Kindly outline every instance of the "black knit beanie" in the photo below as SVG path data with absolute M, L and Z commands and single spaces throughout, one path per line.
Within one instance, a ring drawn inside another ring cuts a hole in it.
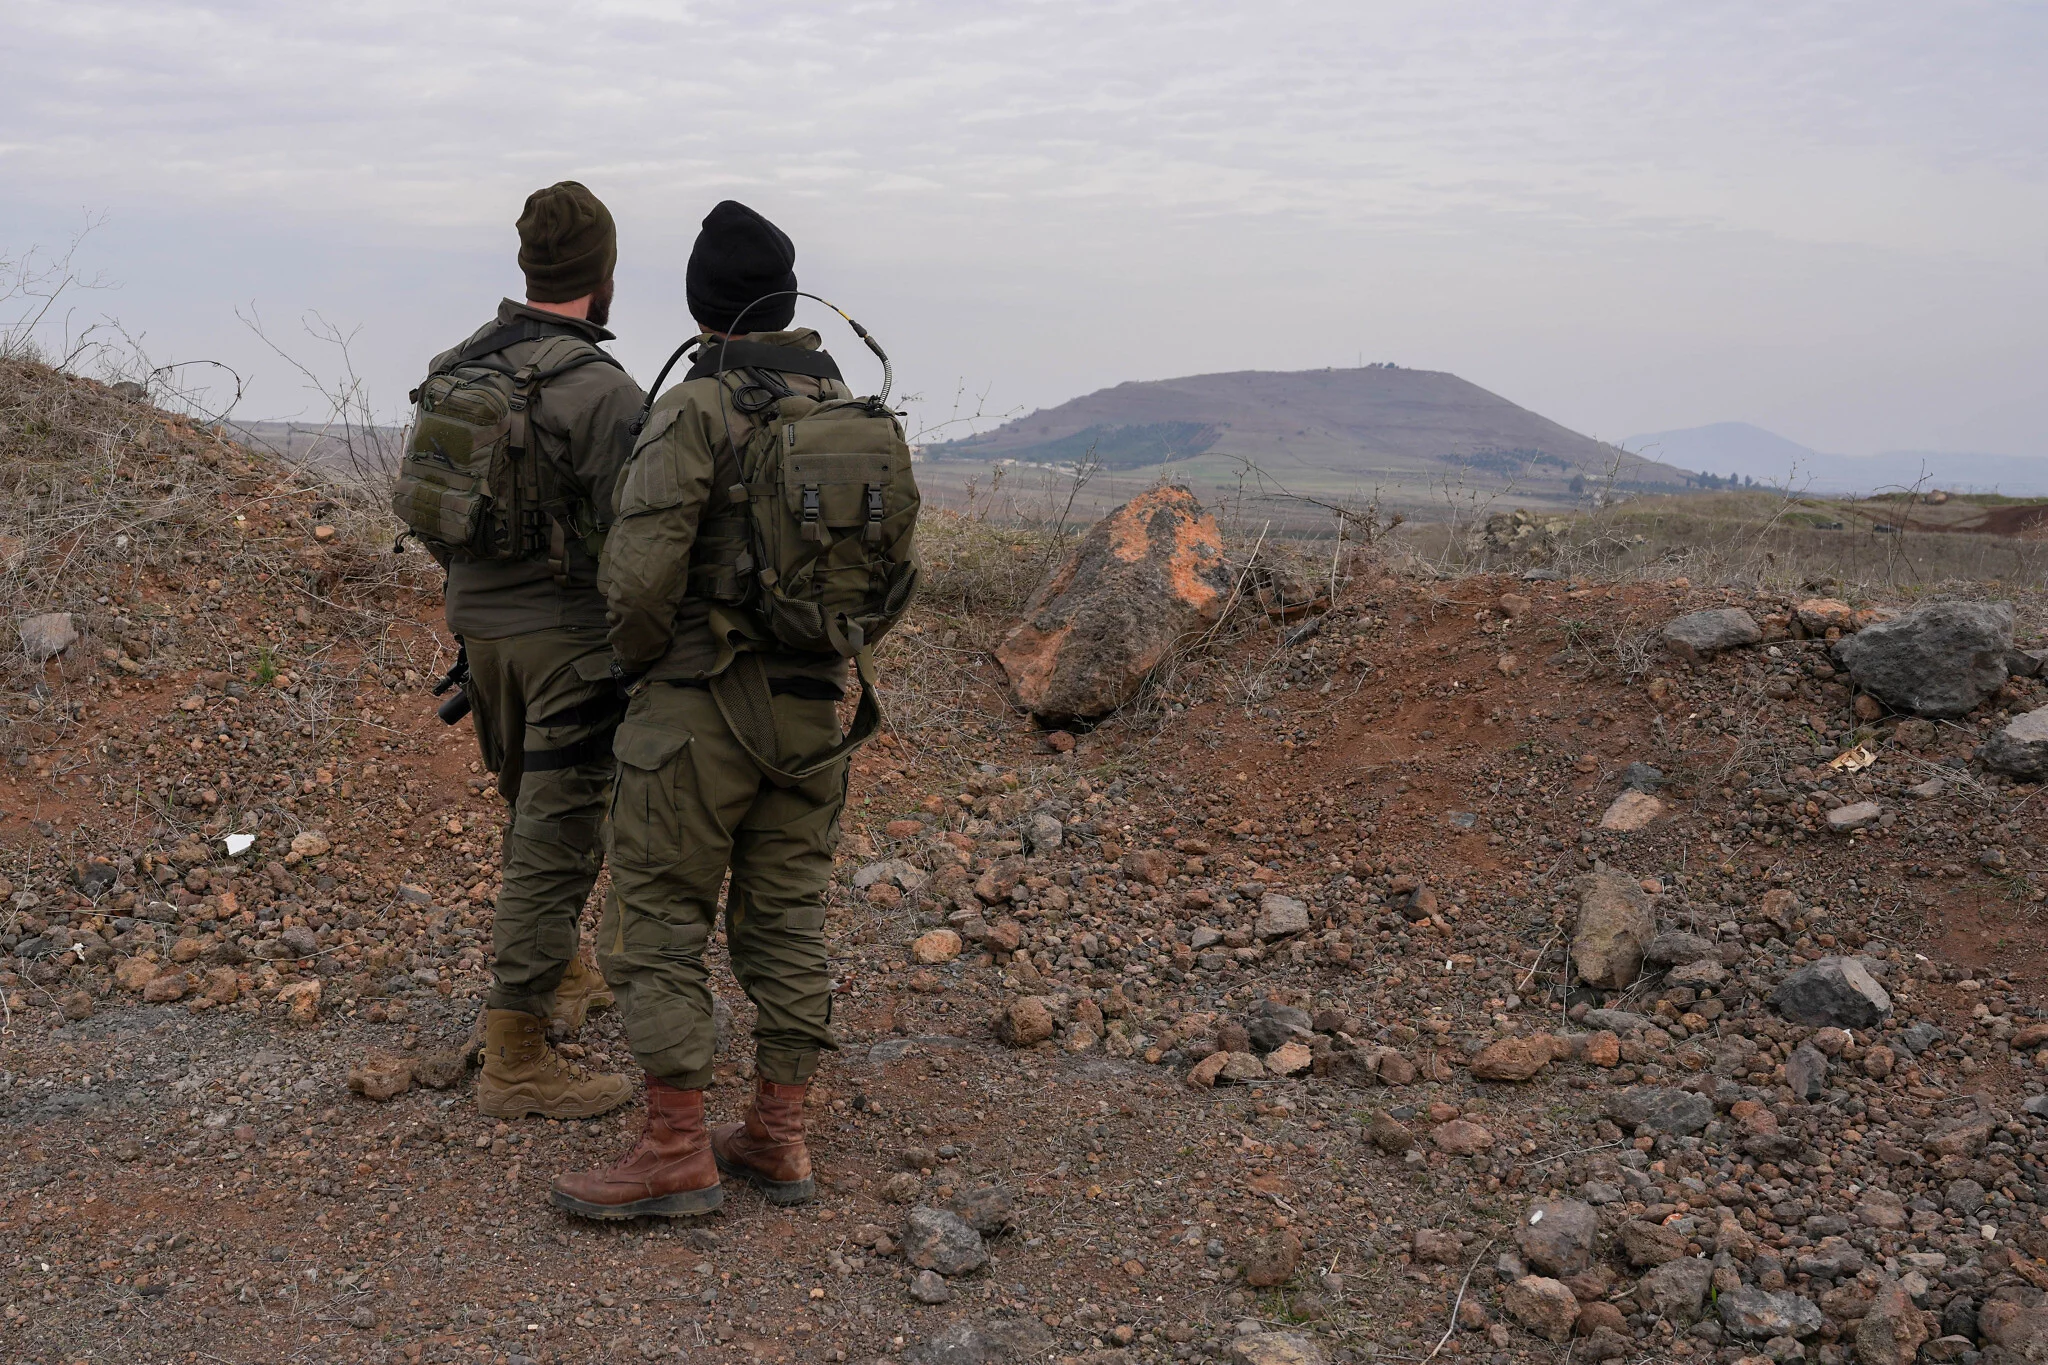
M 789 237 L 759 213 L 735 201 L 721 201 L 707 214 L 689 257 L 686 274 L 686 300 L 694 320 L 710 330 L 727 333 L 783 330 L 793 321 L 796 299 L 790 292 L 797 288 L 794 247 Z M 755 304 L 770 294 L 781 295 Z
M 618 253 L 614 220 L 602 202 L 579 182 L 564 181 L 530 194 L 517 223 L 520 242 L 518 261 L 527 281 L 527 299 L 537 302 L 565 303 L 594 293 L 613 273 Z

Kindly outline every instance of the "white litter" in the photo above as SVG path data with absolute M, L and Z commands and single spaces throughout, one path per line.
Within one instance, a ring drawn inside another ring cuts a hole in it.
M 248 851 L 255 844 L 255 836 L 247 833 L 235 833 L 224 836 L 224 841 L 227 853 L 232 857 L 237 857 Z

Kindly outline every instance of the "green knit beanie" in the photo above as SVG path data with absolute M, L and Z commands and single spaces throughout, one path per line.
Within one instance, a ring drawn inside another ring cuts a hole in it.
M 611 215 L 602 202 L 580 182 L 564 181 L 530 194 L 516 224 L 521 244 L 517 259 L 526 279 L 528 300 L 562 304 L 594 293 L 613 273 L 617 256 L 616 229 Z

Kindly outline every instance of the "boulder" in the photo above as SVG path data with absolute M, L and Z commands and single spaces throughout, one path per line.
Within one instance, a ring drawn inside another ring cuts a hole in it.
M 17 623 L 17 632 L 23 652 L 32 663 L 40 664 L 63 653 L 77 641 L 78 633 L 69 612 L 54 612 L 22 618 Z
M 1893 1011 L 1890 997 L 1858 957 L 1829 956 L 1817 960 L 1787 976 L 1770 997 L 1771 1006 L 1788 1021 L 1810 1027 L 1831 1026 L 1846 1029 L 1868 1029 L 1878 1025 Z
M 2022 780 L 2036 782 L 2048 781 L 2048 705 L 2019 715 L 1992 735 L 1976 754 L 1986 767 Z
M 1218 619 L 1234 586 L 1217 525 L 1186 487 L 1164 484 L 1139 495 L 1095 524 L 1028 604 L 1023 617 L 995 652 L 1018 703 L 1038 717 L 1059 720 L 1102 716 L 1131 700 L 1150 672 L 1180 641 Z
M 1637 880 L 1603 868 L 1582 879 L 1578 919 L 1571 947 L 1572 958 L 1581 981 L 1605 989 L 1625 989 L 1641 975 L 1646 948 L 1655 936 L 1655 922 L 1648 897 Z
M 1597 1212 L 1589 1205 L 1572 1199 L 1538 1200 L 1521 1219 L 1515 1233 L 1516 1244 L 1526 1262 L 1539 1273 L 1567 1278 L 1592 1267 L 1599 1224 Z
M 1740 608 L 1702 610 L 1681 616 L 1667 623 L 1661 634 L 1667 649 L 1682 658 L 1696 663 L 1707 656 L 1727 649 L 1757 644 L 1762 640 L 1762 628 L 1749 612 Z
M 2012 604 L 1952 601 L 1930 603 L 1893 620 L 1874 623 L 1837 643 L 1833 653 L 1848 669 L 1857 686 L 1896 709 L 1923 716 L 1960 717 L 1986 700 L 2007 681 L 2014 617 Z

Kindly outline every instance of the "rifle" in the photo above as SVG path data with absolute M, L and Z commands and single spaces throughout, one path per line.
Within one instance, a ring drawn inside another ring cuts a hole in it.
M 471 712 L 472 704 L 465 688 L 471 676 L 466 653 L 466 646 L 458 639 L 458 654 L 450 669 L 431 690 L 431 695 L 440 696 L 454 688 L 454 694 L 438 705 L 437 713 L 444 724 L 455 725 Z

